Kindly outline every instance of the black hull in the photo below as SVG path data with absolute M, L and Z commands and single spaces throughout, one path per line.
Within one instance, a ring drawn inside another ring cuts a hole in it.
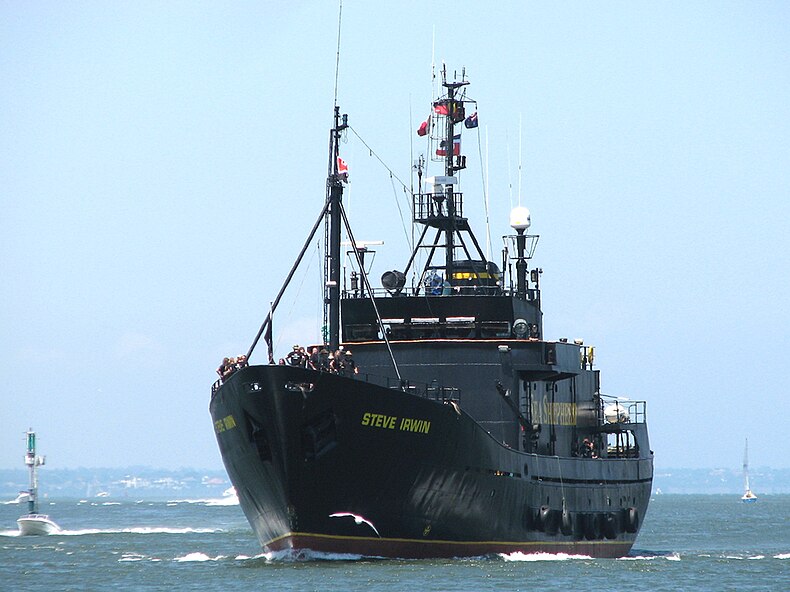
M 580 458 L 525 453 L 498 442 L 457 404 L 438 401 L 354 379 L 287 366 L 253 366 L 241 369 L 213 393 L 210 408 L 222 457 L 244 512 L 265 551 L 299 549 L 370 556 L 413 558 L 476 556 L 492 553 L 564 553 L 617 558 L 628 554 L 648 505 L 652 479 L 652 453 L 638 458 Z

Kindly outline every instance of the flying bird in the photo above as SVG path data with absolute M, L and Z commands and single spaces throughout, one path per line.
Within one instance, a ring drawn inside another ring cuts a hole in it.
M 331 517 L 353 517 L 355 522 L 357 525 L 366 524 L 374 531 L 379 538 L 382 538 L 378 531 L 373 524 L 373 523 L 361 516 L 352 513 L 346 512 L 339 512 L 328 515 Z

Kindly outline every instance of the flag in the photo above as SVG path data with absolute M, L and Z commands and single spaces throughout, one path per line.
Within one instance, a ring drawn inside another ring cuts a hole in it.
M 430 130 L 430 116 L 427 120 L 421 123 L 417 131 L 418 136 L 424 136 L 428 134 Z
M 338 156 L 337 159 L 337 170 L 339 179 L 345 182 L 348 182 L 348 177 L 349 171 L 348 167 L 344 160 Z
M 271 307 L 268 318 L 268 324 L 264 335 L 264 339 L 267 346 L 268 352 L 268 364 L 274 364 L 273 348 L 272 339 L 272 332 L 273 312 Z
M 450 118 L 454 123 L 458 123 L 464 120 L 465 116 L 465 110 L 464 105 L 462 101 L 452 101 L 449 105 L 449 114 Z
M 464 123 L 465 127 L 469 129 L 478 127 L 478 116 L 476 111 L 473 114 L 466 118 Z
M 453 155 L 457 156 L 460 154 L 461 136 L 460 134 L 456 134 L 453 139 Z M 439 146 L 436 151 L 436 156 L 446 156 L 446 140 L 442 140 Z
M 449 109 L 447 104 L 445 103 L 437 103 L 439 102 L 435 103 L 434 104 L 433 108 L 435 113 L 441 115 L 448 115 L 449 113 Z

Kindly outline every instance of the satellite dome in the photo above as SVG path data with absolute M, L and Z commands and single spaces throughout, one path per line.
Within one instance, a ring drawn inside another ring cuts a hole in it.
M 510 226 L 517 231 L 523 231 L 530 227 L 531 223 L 531 216 L 528 208 L 521 206 L 517 206 L 510 212 Z

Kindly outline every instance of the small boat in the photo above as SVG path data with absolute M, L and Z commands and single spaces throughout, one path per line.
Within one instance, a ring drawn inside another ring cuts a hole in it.
M 38 513 L 37 486 L 37 480 L 36 469 L 45 463 L 45 457 L 36 456 L 35 432 L 30 429 L 26 432 L 27 440 L 27 452 L 25 458 L 25 463 L 28 467 L 30 472 L 30 487 L 27 492 L 28 514 L 21 516 L 17 521 L 20 536 L 41 535 L 47 535 L 56 533 L 60 531 L 59 526 L 46 515 Z
M 746 439 L 745 450 L 744 455 L 743 468 L 745 483 L 744 487 L 745 491 L 744 495 L 741 498 L 742 501 L 746 503 L 756 502 L 758 498 L 751 490 L 750 487 L 748 469 L 748 439 Z
M 20 536 L 48 535 L 56 533 L 60 531 L 59 526 L 54 522 L 47 515 L 35 513 L 31 513 L 20 517 L 17 522 L 19 526 Z

